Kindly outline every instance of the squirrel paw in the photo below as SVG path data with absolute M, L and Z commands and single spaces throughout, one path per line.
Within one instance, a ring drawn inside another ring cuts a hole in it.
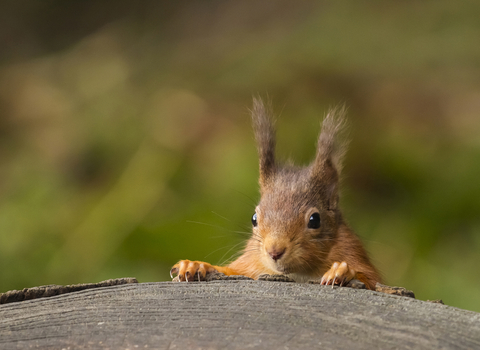
M 321 285 L 327 285 L 331 284 L 332 288 L 336 283 L 341 286 L 347 283 L 351 280 L 355 278 L 356 273 L 353 269 L 349 268 L 346 262 L 339 263 L 335 262 L 332 266 L 323 276 L 321 280 Z
M 211 264 L 204 262 L 198 261 L 182 260 L 175 264 L 170 271 L 170 277 L 175 281 L 184 281 L 188 282 L 195 281 L 200 281 L 205 280 L 207 273 L 215 272 L 217 271 Z M 173 274 L 178 274 L 174 279 Z

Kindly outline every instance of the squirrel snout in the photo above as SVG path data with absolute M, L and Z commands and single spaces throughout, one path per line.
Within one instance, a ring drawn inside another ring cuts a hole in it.
M 272 248 L 268 250 L 267 251 L 270 256 L 275 262 L 281 258 L 284 254 L 286 249 L 284 248 L 280 249 Z

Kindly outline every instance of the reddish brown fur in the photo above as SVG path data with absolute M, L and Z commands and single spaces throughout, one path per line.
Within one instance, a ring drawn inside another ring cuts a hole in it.
M 196 273 L 204 274 L 210 271 L 215 270 L 231 275 L 244 275 L 256 279 L 261 274 L 287 274 L 299 281 L 326 276 L 335 276 L 325 279 L 326 284 L 335 283 L 336 278 L 342 283 L 354 277 L 364 282 L 369 289 L 374 289 L 376 283 L 380 281 L 379 274 L 371 263 L 359 239 L 347 226 L 343 220 L 338 204 L 339 174 L 344 147 L 339 146 L 336 139 L 344 123 L 345 108 L 331 111 L 324 120 L 318 143 L 316 159 L 309 167 L 278 166 L 275 160 L 275 144 L 274 123 L 269 111 L 260 99 L 254 99 L 252 115 L 259 156 L 261 200 L 256 209 L 257 223 L 242 255 L 228 266 L 214 266 L 207 263 L 184 260 L 173 267 L 172 271 L 178 273 L 181 281 Z M 346 262 L 348 267 L 346 271 L 336 275 L 332 264 Z M 309 227 L 309 221 L 317 213 L 320 218 L 320 227 Z

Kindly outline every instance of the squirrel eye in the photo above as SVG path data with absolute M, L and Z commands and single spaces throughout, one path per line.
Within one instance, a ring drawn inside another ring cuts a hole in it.
M 315 213 L 310 216 L 308 224 L 308 228 L 316 229 L 320 228 L 320 217 L 319 213 Z
M 251 221 L 254 227 L 256 227 L 258 225 L 257 220 L 257 216 L 256 212 L 255 212 L 252 217 Z

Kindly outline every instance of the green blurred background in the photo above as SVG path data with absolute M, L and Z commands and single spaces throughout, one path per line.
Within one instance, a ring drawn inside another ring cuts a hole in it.
M 313 157 L 321 118 L 329 107 L 345 102 L 349 109 L 351 147 L 345 161 L 342 206 L 348 222 L 362 238 L 388 284 L 413 289 L 419 299 L 443 299 L 447 304 L 480 312 L 480 3 L 476 1 L 331 1 L 184 1 L 2 0 L 0 13 L 0 291 L 49 284 L 73 284 L 134 275 L 142 282 L 169 280 L 168 271 L 177 260 L 186 258 L 221 263 L 238 250 L 250 229 L 250 221 L 257 199 L 257 158 L 248 112 L 254 94 L 271 97 L 278 117 L 278 155 L 305 165 Z

